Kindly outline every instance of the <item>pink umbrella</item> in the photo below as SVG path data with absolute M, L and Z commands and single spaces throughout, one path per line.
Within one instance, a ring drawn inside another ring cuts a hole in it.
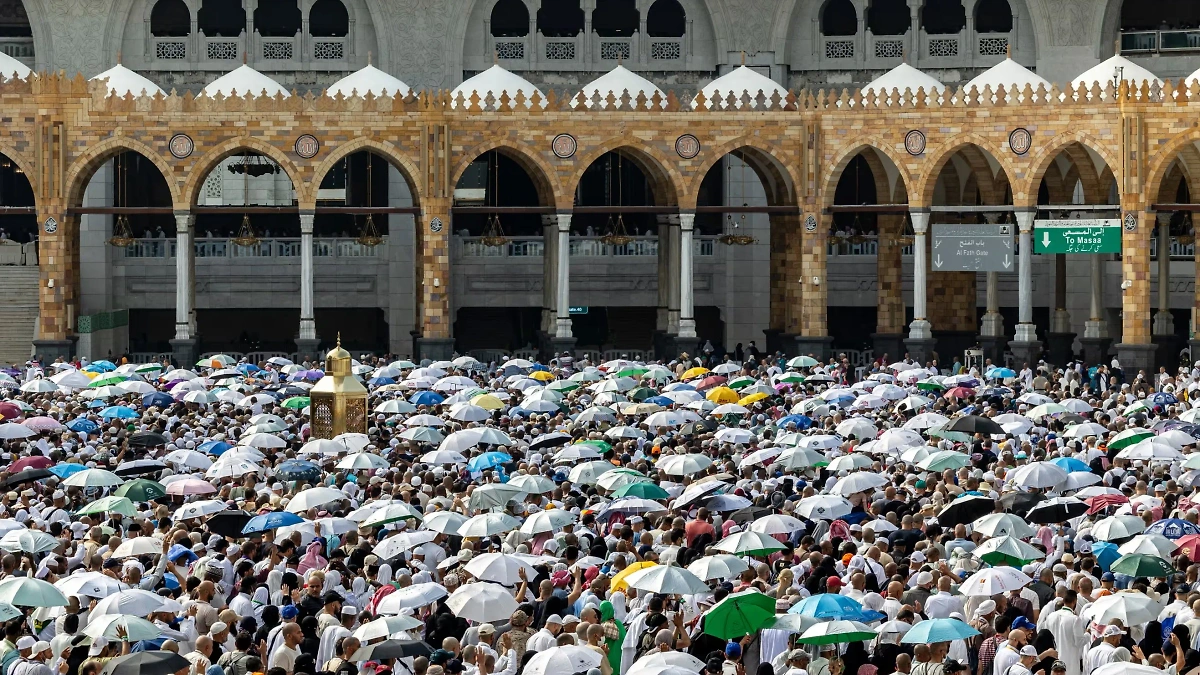
M 206 481 L 192 478 L 186 478 L 169 483 L 166 487 L 166 494 L 181 496 L 213 494 L 217 492 L 216 488 Z
M 23 425 L 30 429 L 39 432 L 45 432 L 57 430 L 63 426 L 60 423 L 52 418 L 44 416 L 38 416 L 24 420 Z

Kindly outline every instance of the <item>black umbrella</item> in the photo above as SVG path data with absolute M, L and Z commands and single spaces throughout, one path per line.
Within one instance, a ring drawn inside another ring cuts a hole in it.
M 946 428 L 947 431 L 955 431 L 973 434 L 979 433 L 991 435 L 993 434 L 1002 435 L 1006 433 L 1000 425 L 991 419 L 975 415 L 967 415 L 952 420 Z
M 534 439 L 530 446 L 530 450 L 540 450 L 553 447 L 562 446 L 572 441 L 572 435 L 562 432 L 552 432 L 540 436 Z
M 425 656 L 432 655 L 433 648 L 422 640 L 405 640 L 389 639 L 372 645 L 360 648 L 352 655 L 351 660 L 356 661 L 381 661 L 389 659 Z
M 956 499 L 942 509 L 937 516 L 938 524 L 943 527 L 952 527 L 958 524 L 969 524 L 980 518 L 993 512 L 995 508 L 995 500 L 982 496 L 972 495 Z
M 717 430 L 718 422 L 710 418 L 686 424 L 680 428 L 680 433 L 684 435 L 699 435 Z
M 167 438 L 161 434 L 154 432 L 142 431 L 131 434 L 128 442 L 130 446 L 141 447 L 151 447 L 164 446 L 169 442 Z
M 21 484 L 40 480 L 52 477 L 57 477 L 53 473 L 45 469 L 28 469 L 12 475 L 5 479 L 3 483 L 4 487 L 10 487 Z
M 748 506 L 730 513 L 730 517 L 735 523 L 742 524 L 769 515 L 775 512 L 773 508 L 767 507 Z
M 1061 523 L 1086 513 L 1089 507 L 1085 502 L 1072 497 L 1061 497 L 1040 502 L 1030 510 L 1026 516 L 1027 520 L 1033 523 L 1044 524 L 1052 524 Z
M 244 536 L 242 531 L 253 515 L 241 510 L 217 512 L 206 521 L 206 526 L 210 532 L 229 538 L 240 538 Z
M 105 663 L 100 675 L 171 675 L 183 669 L 190 667 L 190 662 L 185 658 L 174 652 L 165 651 L 142 651 L 114 658 Z
M 1043 495 L 1034 493 L 1015 492 L 1011 492 L 1000 497 L 999 503 L 1005 512 L 1022 514 L 1027 513 L 1032 507 L 1045 499 Z
M 169 467 L 167 465 L 156 460 L 135 460 L 124 463 L 113 472 L 120 476 L 132 476 L 159 472 Z

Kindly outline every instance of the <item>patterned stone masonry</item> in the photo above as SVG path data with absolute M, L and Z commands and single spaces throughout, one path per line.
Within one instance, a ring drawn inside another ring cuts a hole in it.
M 973 147 L 973 157 L 990 156 L 987 174 L 1004 184 L 1014 206 L 1032 206 L 1049 167 L 1062 149 L 1079 144 L 1099 155 L 1119 183 L 1123 209 L 1138 213 L 1139 226 L 1124 235 L 1126 279 L 1134 284 L 1124 292 L 1124 342 L 1149 343 L 1148 244 L 1153 230 L 1143 221 L 1172 165 L 1200 136 L 1193 121 L 1200 110 L 1200 84 L 1093 86 L 927 92 L 801 91 L 767 97 L 761 92 L 722 93 L 711 98 L 676 95 L 593 97 L 591 110 L 583 98 L 493 95 L 452 98 L 444 91 L 392 97 L 349 98 L 307 95 L 209 97 L 177 92 L 151 97 L 109 97 L 104 83 L 54 72 L 0 83 L 0 151 L 23 169 L 33 185 L 39 220 L 55 219 L 56 231 L 43 233 L 40 337 L 46 341 L 70 338 L 78 295 L 78 229 L 70 209 L 80 206 L 90 176 L 116 153 L 135 150 L 157 166 L 165 176 L 176 212 L 189 210 L 208 172 L 225 157 L 248 150 L 272 157 L 293 180 L 299 209 L 312 209 L 324 173 L 347 153 L 369 149 L 399 168 L 423 214 L 419 235 L 422 329 L 426 337 L 449 337 L 450 190 L 476 156 L 494 148 L 514 158 L 532 177 L 544 206 L 570 210 L 576 184 L 590 163 L 608 151 L 618 151 L 648 176 L 657 205 L 693 209 L 703 176 L 728 152 L 751 154 L 776 207 L 796 207 L 772 217 L 771 323 L 784 332 L 815 338 L 827 334 L 825 257 L 834 188 L 847 162 L 869 147 L 892 168 L 912 207 L 934 205 L 940 177 L 951 156 Z M 948 302 L 947 328 L 974 330 L 974 298 L 965 278 L 932 283 L 931 308 Z M 895 275 L 881 275 L 881 326 L 894 331 L 903 310 Z M 1019 126 L 1032 134 L 1032 147 L 1022 156 L 1008 148 L 1009 134 Z M 564 132 L 576 138 L 577 152 L 565 159 L 554 155 L 551 140 Z M 305 133 L 317 137 L 320 149 L 312 158 L 297 155 L 294 142 Z M 686 133 L 699 140 L 700 152 L 686 159 L 677 152 L 676 140 Z M 186 133 L 195 150 L 181 159 L 170 152 L 170 138 Z M 905 147 L 905 136 L 920 130 L 925 147 Z M 811 232 L 803 224 L 810 213 L 818 225 Z

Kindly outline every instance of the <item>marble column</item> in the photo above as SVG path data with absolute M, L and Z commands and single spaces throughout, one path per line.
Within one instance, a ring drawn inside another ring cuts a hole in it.
M 542 215 L 543 231 L 543 303 L 540 331 L 548 336 L 554 334 L 556 330 L 557 288 L 557 271 L 558 259 L 557 248 L 558 242 L 557 217 L 553 215 Z
M 1091 270 L 1089 318 L 1085 323 L 1083 336 L 1080 340 L 1083 347 L 1085 364 L 1095 365 L 1107 360 L 1107 355 L 1111 342 L 1103 312 L 1103 291 L 1104 279 L 1103 264 L 1105 256 L 1097 254 L 1090 256 L 1090 266 Z
M 572 320 L 570 314 L 569 245 L 570 229 L 572 216 L 569 212 L 556 214 L 557 226 L 556 308 L 555 333 L 551 341 L 552 351 L 557 355 L 567 352 L 574 353 L 576 341 L 572 329 Z
M 1075 334 L 1071 330 L 1070 314 L 1066 308 L 1067 267 L 1065 254 L 1054 254 L 1054 301 L 1050 327 L 1047 337 L 1047 359 L 1050 363 L 1061 366 L 1072 360 L 1074 356 L 1073 344 L 1075 339 Z
M 1178 365 L 1179 340 L 1175 333 L 1174 318 L 1170 308 L 1170 236 L 1169 225 L 1170 213 L 1162 213 L 1157 215 L 1157 275 L 1158 279 L 1157 294 L 1158 311 L 1154 315 L 1152 326 L 1152 340 L 1157 346 L 1157 365 L 1166 366 L 1171 370 Z
M 194 216 L 188 211 L 175 212 L 177 234 L 176 251 L 176 309 L 175 338 L 170 341 L 174 359 L 179 367 L 188 368 L 194 365 L 198 357 L 195 327 L 194 286 L 195 253 L 194 248 Z
M 695 213 L 680 213 L 679 218 L 679 319 L 678 332 L 675 339 L 675 349 L 677 353 L 687 352 L 691 357 L 695 355 L 698 342 L 694 314 L 694 281 L 693 268 L 694 248 L 693 239 Z
M 301 290 L 299 336 L 296 341 L 299 360 L 318 358 L 318 341 L 315 328 L 314 299 L 314 262 L 313 257 L 315 212 L 302 212 L 300 216 L 301 242 Z
M 927 210 L 911 209 L 910 214 L 914 231 L 913 258 L 913 320 L 909 327 L 909 337 L 905 341 L 906 347 L 910 356 L 922 363 L 932 359 L 935 341 L 932 336 L 931 325 L 927 318 L 927 291 L 928 257 L 927 238 L 931 213 Z
M 1025 364 L 1035 366 L 1041 354 L 1041 344 L 1037 339 L 1036 328 L 1033 322 L 1033 293 L 1032 284 L 1033 242 L 1032 235 L 1035 212 L 1031 210 L 1017 210 L 1016 215 L 1019 231 L 1018 284 L 1018 300 L 1019 304 L 1018 319 L 1014 339 L 1010 344 L 1015 359 L 1014 366 L 1018 370 Z

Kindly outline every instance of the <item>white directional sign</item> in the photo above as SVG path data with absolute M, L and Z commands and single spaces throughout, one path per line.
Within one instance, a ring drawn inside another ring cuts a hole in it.
M 930 264 L 932 271 L 955 272 L 959 271 L 1014 272 L 1017 268 L 1017 260 L 1014 249 L 1014 226 L 1010 224 L 991 225 L 987 224 L 974 225 L 934 224 L 932 230 Z

